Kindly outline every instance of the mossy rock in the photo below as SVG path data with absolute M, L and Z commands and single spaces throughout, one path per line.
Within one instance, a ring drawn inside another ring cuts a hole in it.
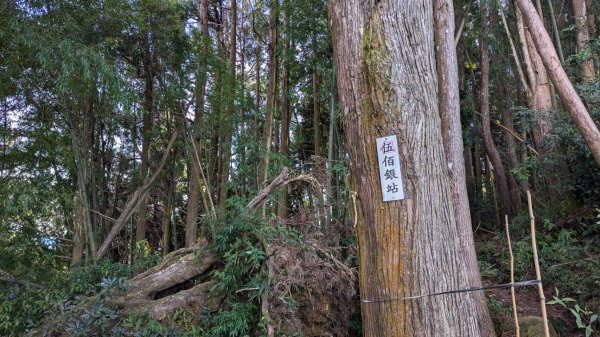
M 526 316 L 524 317 L 519 317 L 520 333 L 521 337 L 544 337 L 544 328 L 543 321 L 542 317 L 534 316 Z M 551 324 L 549 327 L 550 337 L 559 337 L 557 332 Z

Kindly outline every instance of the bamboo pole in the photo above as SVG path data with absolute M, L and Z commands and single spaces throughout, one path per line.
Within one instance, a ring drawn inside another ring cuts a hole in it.
M 535 219 L 532 206 L 531 194 L 529 190 L 526 190 L 527 196 L 528 207 L 530 218 L 531 235 L 533 256 L 536 274 L 536 278 L 539 282 L 538 285 L 538 289 L 540 300 L 541 309 L 544 327 L 544 331 L 545 337 L 550 337 L 546 308 L 545 297 L 541 280 L 541 275 L 538 258 L 536 238 L 535 225 Z
M 512 285 L 514 282 L 514 258 L 512 250 L 512 246 L 510 236 L 509 224 L 508 219 L 508 215 L 505 215 L 505 227 L 508 247 L 509 251 L 510 259 L 510 281 Z M 511 285 L 511 294 L 513 313 L 515 324 L 516 337 L 520 337 L 520 329 L 517 310 L 515 291 L 515 287 Z

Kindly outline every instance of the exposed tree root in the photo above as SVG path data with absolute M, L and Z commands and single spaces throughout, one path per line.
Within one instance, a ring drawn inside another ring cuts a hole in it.
M 188 307 L 195 310 L 200 303 L 211 308 L 216 309 L 218 302 L 211 300 L 208 295 L 212 283 L 208 279 L 213 266 L 218 259 L 217 255 L 209 251 L 207 243 L 203 242 L 200 246 L 193 249 L 187 248 L 172 253 L 166 257 L 165 261 L 130 280 L 127 292 L 108 301 L 113 305 L 130 310 L 135 309 L 148 311 L 152 318 L 159 319 L 173 312 L 180 307 Z

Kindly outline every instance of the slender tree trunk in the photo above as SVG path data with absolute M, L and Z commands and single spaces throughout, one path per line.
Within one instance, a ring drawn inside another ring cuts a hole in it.
M 141 164 L 140 169 L 140 185 L 144 185 L 148 177 L 150 156 L 149 152 L 150 146 L 150 132 L 153 127 L 154 97 L 154 78 L 152 61 L 152 57 L 149 44 L 148 33 L 144 35 L 143 67 L 145 79 L 144 97 L 144 101 L 143 105 L 144 109 L 143 115 Z M 144 197 L 137 210 L 136 241 L 140 241 L 145 239 L 148 197 Z
M 482 196 L 483 172 L 481 162 L 482 164 L 482 160 L 481 147 L 480 142 L 478 138 L 476 138 L 474 149 L 475 172 L 476 198 L 481 198 Z
M 277 60 L 276 51 L 278 40 L 278 30 L 279 8 L 278 0 L 270 0 L 269 40 L 268 50 L 269 56 L 269 60 L 268 71 L 269 73 L 266 112 L 263 134 L 264 155 L 262 157 L 261 165 L 259 173 L 259 184 L 264 187 L 267 181 L 269 164 L 269 152 L 271 151 L 273 128 L 273 118 L 276 107 L 277 70 Z
M 509 99 L 501 79 L 497 79 L 498 95 L 501 101 L 499 103 L 500 106 L 501 122 L 506 129 L 503 130 L 503 135 L 504 145 L 508 161 L 508 171 L 519 166 L 519 163 L 516 150 L 516 143 L 513 135 L 516 134 L 514 128 L 513 115 L 506 103 Z M 521 208 L 522 204 L 519 190 L 519 186 L 513 174 L 508 174 L 508 182 L 510 190 L 511 200 L 513 204 L 513 209 L 516 213 Z
M 471 315 L 472 308 L 481 305 L 471 292 L 447 297 L 434 296 L 415 300 L 398 300 L 404 297 L 469 287 L 468 266 L 455 216 L 448 167 L 441 134 L 433 35 L 433 10 L 431 1 L 411 0 L 407 1 L 381 0 L 375 4 L 370 1 L 335 0 L 329 3 L 336 67 L 338 71 L 338 88 L 345 132 L 356 190 L 356 228 L 360 252 L 359 261 L 361 306 L 364 336 L 494 336 L 490 323 Z M 405 196 L 405 200 L 382 202 L 377 153 L 376 138 L 397 134 Z M 487 311 L 484 305 L 476 310 Z M 461 307 L 471 308 L 467 313 Z
M 281 81 L 281 94 L 282 98 L 281 115 L 281 141 L 280 152 L 285 158 L 289 157 L 289 135 L 290 129 L 289 125 L 290 119 L 289 83 L 290 47 L 290 27 L 288 9 L 288 5 L 287 0 L 286 1 L 284 6 L 286 11 L 283 20 L 283 25 L 285 29 L 285 41 L 284 45 Z M 289 194 L 287 186 L 281 189 L 281 196 L 278 201 L 277 214 L 279 219 L 289 219 Z
M 260 139 L 259 119 L 261 108 L 261 100 L 262 96 L 261 81 L 262 46 L 261 43 L 257 43 L 255 50 L 256 63 L 255 84 L 255 110 L 252 127 L 254 134 L 254 139 L 259 140 Z M 261 176 L 260 170 L 263 163 L 261 159 L 259 162 L 254 164 L 253 171 L 255 174 L 252 176 L 256 178 L 256 186 L 259 190 L 262 185 Z
M 312 91 L 313 125 L 313 135 L 314 155 L 322 157 L 324 155 L 323 150 L 323 146 L 321 124 L 321 111 L 319 99 L 319 81 L 318 76 L 315 69 L 313 69 L 312 76 Z
M 576 126 L 582 135 L 597 163 L 600 165 L 600 132 L 588 112 L 581 99 L 576 92 L 562 67 L 554 49 L 550 38 L 544 28 L 533 6 L 526 0 L 516 0 L 518 5 L 522 12 L 524 21 L 526 22 L 534 39 L 535 45 L 552 80 L 555 84 L 558 92 L 564 105 L 571 115 L 574 120 Z
M 589 10 L 587 12 L 587 25 L 590 36 L 595 36 L 596 32 L 596 18 L 594 14 Z M 592 4 L 592 0 L 586 0 L 586 9 L 590 9 Z
M 75 211 L 73 222 L 74 233 L 73 240 L 74 242 L 71 260 L 71 266 L 75 266 L 82 261 L 85 247 L 85 208 L 82 201 L 79 193 L 74 197 Z
M 551 0 L 547 0 L 549 9 L 550 11 L 550 15 L 552 23 L 552 27 L 556 45 L 558 54 L 560 58 L 561 63 L 564 67 L 565 62 L 560 37 L 559 31 L 557 25 L 556 19 L 554 11 L 553 1 Z
M 490 198 L 493 204 L 493 209 L 495 217 L 496 222 L 496 226 L 499 227 L 502 225 L 500 214 L 500 209 L 498 201 L 498 197 L 496 189 L 496 185 L 494 182 L 495 178 L 492 172 L 492 165 L 488 155 L 486 155 L 485 158 L 486 175 L 487 185 L 491 191 L 491 196 Z
M 229 70 L 226 93 L 228 107 L 225 116 L 225 122 L 223 140 L 221 143 L 223 155 L 222 156 L 219 196 L 219 206 L 221 210 L 225 210 L 226 206 L 231 157 L 232 153 L 232 139 L 234 127 L 234 123 L 236 88 L 236 58 L 237 50 L 236 46 L 237 28 L 237 0 L 231 0 L 230 5 L 230 26 L 230 35 Z
M 576 39 L 577 53 L 581 54 L 582 53 L 591 51 L 590 46 L 590 35 L 588 27 L 588 18 L 585 0 L 571 0 L 572 7 L 576 30 Z M 587 59 L 580 61 L 580 72 L 584 82 L 591 82 L 595 81 L 596 77 L 593 57 L 590 55 Z
M 334 134 L 337 126 L 335 110 L 335 75 L 335 65 L 332 70 L 330 94 L 329 126 L 329 129 L 327 141 L 327 150 L 326 173 L 326 189 L 325 193 L 326 215 L 326 221 L 325 228 L 330 228 L 331 223 L 333 220 L 333 214 L 334 204 L 336 199 L 333 195 L 333 186 L 334 174 L 333 170 L 334 154 L 334 142 L 335 138 Z
M 464 152 L 461 121 L 460 116 L 460 101 L 458 85 L 458 79 L 457 56 L 454 41 L 454 12 L 452 0 L 434 0 L 433 4 L 435 27 L 434 31 L 439 97 L 439 109 L 443 143 L 447 158 L 454 213 L 458 228 L 461 243 L 466 256 L 467 269 L 469 282 L 472 287 L 481 287 L 481 281 L 475 249 L 467 189 L 466 182 Z M 483 322 L 491 322 L 488 311 L 485 309 L 486 301 L 483 293 L 477 293 L 473 295 L 478 302 L 471 314 Z M 490 325 L 489 332 L 494 329 Z
M 538 114 L 533 130 L 533 140 L 535 148 L 541 153 L 544 153 L 543 141 L 551 129 L 551 118 L 552 102 L 549 78 L 541 58 L 535 47 L 531 34 L 531 27 L 523 23 L 522 16 L 519 10 L 517 10 L 517 16 L 520 36 L 527 72 L 529 79 L 531 96 L 528 96 L 529 108 L 537 112 Z
M 195 93 L 195 113 L 193 125 L 191 133 L 197 143 L 200 143 L 202 121 L 204 110 L 207 73 L 207 60 L 209 49 L 210 39 L 208 29 L 208 0 L 200 0 L 198 6 L 200 22 L 201 38 L 202 47 L 197 75 Z M 193 158 L 188 159 L 189 183 L 189 187 L 185 231 L 185 246 L 189 247 L 195 244 L 197 237 L 197 220 L 199 213 L 200 197 L 201 193 L 200 184 L 200 173 L 197 168 L 193 163 Z M 195 155 L 200 158 L 201 154 L 196 152 L 190 147 L 189 152 L 191 157 Z
M 163 251 L 163 256 L 165 256 L 169 253 L 170 249 L 170 232 L 172 204 L 172 186 L 173 181 L 166 181 L 164 185 L 165 190 L 164 201 L 162 216 L 161 226 L 162 232 L 161 244 Z M 172 168 L 168 170 L 172 172 Z
M 77 134 L 75 121 L 73 117 L 73 113 L 71 111 L 67 111 L 67 116 L 69 124 L 69 128 L 73 150 L 75 155 L 76 168 L 77 174 L 77 192 L 83 206 L 83 216 L 85 221 L 85 225 L 84 229 L 88 240 L 89 257 L 96 259 L 96 240 L 94 226 L 92 218 L 88 191 L 86 184 L 86 178 L 87 165 L 85 165 L 86 157 L 82 148 L 81 143 Z
M 510 190 L 508 186 L 507 178 L 500 155 L 494 143 L 490 126 L 490 109 L 489 86 L 489 55 L 487 39 L 484 32 L 481 36 L 479 41 L 481 57 L 481 75 L 480 94 L 482 135 L 485 151 L 490 159 L 494 170 L 494 181 L 498 187 L 500 196 L 501 208 L 503 213 L 512 216 L 514 213 L 510 196 Z
M 318 178 L 326 178 L 326 162 L 324 156 L 323 138 L 321 118 L 321 110 L 319 98 L 319 79 L 315 66 L 312 73 L 312 83 L 313 123 L 313 137 L 314 155 L 313 159 L 314 165 L 314 173 Z M 325 198 L 321 189 L 315 193 L 317 204 L 316 210 L 318 213 L 319 222 L 321 226 L 326 225 L 327 221 L 325 203 Z M 314 42 L 316 39 L 313 35 L 313 46 L 316 59 L 316 46 Z M 324 184 L 326 182 L 320 179 L 320 183 Z

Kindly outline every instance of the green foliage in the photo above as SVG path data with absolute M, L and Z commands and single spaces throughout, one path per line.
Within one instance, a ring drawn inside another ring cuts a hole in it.
M 584 309 L 582 309 L 580 305 L 576 303 L 576 300 L 568 297 L 562 298 L 560 296 L 558 288 L 555 288 L 556 294 L 553 298 L 553 300 L 549 301 L 548 304 L 558 304 L 569 310 L 573 316 L 575 320 L 577 327 L 585 332 L 585 336 L 589 337 L 595 332 L 600 332 L 594 329 L 600 326 L 599 315 L 591 311 Z
M 112 330 L 113 336 L 157 337 L 189 337 L 206 336 L 206 331 L 194 324 L 193 323 L 194 314 L 187 310 L 183 309 L 178 309 L 168 322 L 163 322 L 150 318 L 146 313 L 133 313 L 129 314 L 122 324 Z
M 209 336 L 242 336 L 247 335 L 260 319 L 258 310 L 261 296 L 266 291 L 264 263 L 267 257 L 261 243 L 257 238 L 261 237 L 264 225 L 262 221 L 252 215 L 240 203 L 230 208 L 232 210 L 225 217 L 226 221 L 215 223 L 212 228 L 212 237 L 215 250 L 223 253 L 223 267 L 213 272 L 214 285 L 212 291 L 225 299 L 226 305 L 214 315 L 207 318 L 210 328 Z
M 543 279 L 546 285 L 554 285 L 597 312 L 600 307 L 600 302 L 596 299 L 600 298 L 600 263 L 596 258 L 600 253 L 597 234 L 600 229 L 600 210 L 594 219 L 582 218 L 578 227 L 558 225 L 556 221 L 541 212 L 536 220 L 538 250 Z M 534 279 L 533 259 L 529 229 L 529 216 L 526 212 L 513 217 L 511 228 L 511 233 L 515 272 L 516 279 Z M 499 233 L 495 239 L 487 241 L 478 247 L 478 253 L 480 270 L 483 277 L 500 282 L 508 282 L 510 263 L 505 240 L 504 233 Z M 504 248 L 498 250 L 499 245 Z
M 159 252 L 152 249 L 146 240 L 136 241 L 136 248 L 134 253 L 134 257 L 133 270 L 143 271 L 159 263 L 162 259 L 162 254 Z
M 258 307 L 255 303 L 246 303 L 239 301 L 241 302 L 231 302 L 227 303 L 228 309 L 222 310 L 213 318 L 209 336 L 220 337 L 220 336 L 237 337 L 247 336 L 256 323 L 256 318 Z

